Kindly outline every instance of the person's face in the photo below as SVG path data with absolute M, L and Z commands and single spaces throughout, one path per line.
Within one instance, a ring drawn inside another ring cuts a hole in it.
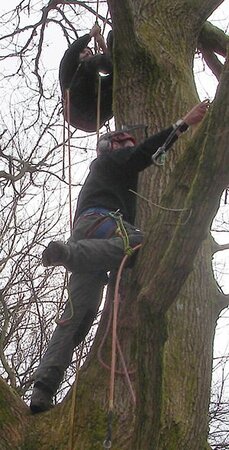
M 88 47 L 86 47 L 86 49 L 85 47 L 79 55 L 79 59 L 80 61 L 83 60 L 87 59 L 92 56 L 92 52 L 90 48 Z
M 120 148 L 129 147 L 133 147 L 134 145 L 133 141 L 131 139 L 127 138 L 127 139 L 120 140 L 120 142 L 117 138 L 117 140 L 113 139 L 112 142 L 112 150 L 115 150 Z

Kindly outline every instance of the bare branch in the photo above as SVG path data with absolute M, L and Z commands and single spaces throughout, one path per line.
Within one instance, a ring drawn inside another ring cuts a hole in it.
M 216 251 L 218 251 L 229 250 L 229 242 L 228 244 L 224 244 L 218 245 L 218 247 Z
M 206 63 L 212 72 L 216 76 L 217 80 L 219 80 L 222 72 L 223 66 L 222 62 L 217 58 L 216 54 L 226 57 L 227 46 L 229 41 L 229 37 L 220 29 L 216 27 L 209 22 L 206 22 L 203 27 L 199 36 L 198 43 L 198 48 L 199 52 L 201 52 Z
M 220 29 L 215 26 L 209 22 L 205 22 L 199 36 L 198 43 L 198 48 L 202 53 L 202 49 L 207 50 L 211 50 L 211 51 L 220 55 L 226 58 L 227 46 L 229 42 L 229 36 L 228 36 Z
M 223 69 L 223 65 L 217 57 L 214 52 L 210 50 L 202 49 L 202 54 L 205 61 L 208 66 L 219 82 L 219 80 Z

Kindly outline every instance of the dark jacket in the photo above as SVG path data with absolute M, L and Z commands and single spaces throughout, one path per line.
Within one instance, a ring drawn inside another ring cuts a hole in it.
M 137 191 L 138 173 L 152 164 L 152 156 L 165 141 L 174 128 L 171 126 L 150 137 L 135 147 L 121 148 L 104 154 L 99 156 L 92 162 L 89 173 L 79 195 L 76 213 L 74 222 L 82 212 L 87 209 L 93 207 L 99 207 L 108 209 L 112 211 L 120 210 L 123 215 L 123 219 L 129 223 L 134 224 L 136 208 L 136 195 L 129 190 Z M 172 140 L 169 146 L 177 139 L 176 135 Z
M 100 118 L 100 127 L 113 116 L 112 109 L 112 82 L 113 78 L 112 71 L 112 62 L 110 56 L 103 54 L 97 54 L 84 61 L 79 62 L 79 56 L 82 51 L 88 44 L 91 38 L 88 33 L 74 42 L 65 53 L 60 63 L 59 76 L 60 84 L 63 98 L 64 98 L 66 89 L 70 89 L 70 124 L 75 127 L 87 132 L 91 132 L 96 131 L 97 125 L 97 109 L 99 72 L 104 71 L 110 75 L 101 78 Z

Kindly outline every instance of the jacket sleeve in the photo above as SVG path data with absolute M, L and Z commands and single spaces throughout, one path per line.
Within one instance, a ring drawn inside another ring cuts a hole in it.
M 59 74 L 60 83 L 62 91 L 67 88 L 68 88 L 75 73 L 79 64 L 79 55 L 82 51 L 87 46 L 91 39 L 90 34 L 86 34 L 78 39 L 72 44 L 70 46 L 66 51 L 60 63 Z
M 116 151 L 111 154 L 115 160 L 116 164 L 121 165 L 119 166 L 126 165 L 125 169 L 128 173 L 135 172 L 139 172 L 143 170 L 152 164 L 152 155 L 163 145 L 170 134 L 173 130 L 173 125 L 168 128 L 164 129 L 160 132 L 151 136 L 141 143 L 135 147 L 124 148 Z M 171 141 L 168 147 L 169 149 L 173 143 L 177 140 L 178 136 L 176 134 Z

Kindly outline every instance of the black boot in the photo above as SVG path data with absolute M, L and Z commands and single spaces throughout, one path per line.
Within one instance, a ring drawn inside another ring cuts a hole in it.
M 46 267 L 51 266 L 64 266 L 66 265 L 68 261 L 70 256 L 70 252 L 68 246 L 64 243 L 60 241 L 51 241 L 48 245 L 46 249 L 43 251 L 42 258 L 43 265 Z

